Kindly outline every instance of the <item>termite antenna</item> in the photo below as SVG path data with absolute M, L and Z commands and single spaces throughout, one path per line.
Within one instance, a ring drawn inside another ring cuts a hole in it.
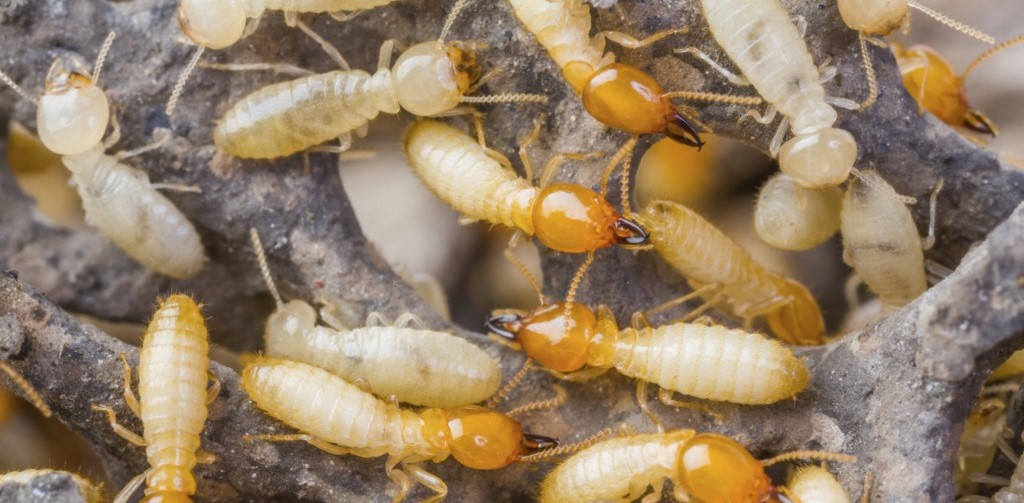
M 111 31 L 107 36 L 102 45 L 96 60 L 92 77 L 92 86 L 98 86 L 99 78 L 107 55 L 116 36 L 116 32 Z
M 179 77 L 173 89 L 165 110 L 165 114 L 169 117 L 172 115 L 183 91 L 188 79 L 198 64 L 201 57 L 205 50 L 205 46 L 200 45 L 191 58 Z
M 4 72 L 0 70 L 0 80 L 14 90 L 18 95 L 27 100 L 37 105 L 39 100 L 35 97 L 29 94 Z
M 564 322 L 563 325 L 563 333 L 568 333 L 570 328 L 571 314 L 577 291 L 585 273 L 593 262 L 595 254 L 594 251 L 590 251 L 587 255 L 586 259 L 575 274 L 571 282 L 568 290 L 563 313 Z
M 278 309 L 282 308 L 284 304 L 271 275 L 269 267 L 261 240 L 257 230 L 251 227 L 250 234 L 256 255 L 259 267 L 264 280 L 268 287 Z
M 929 16 L 943 24 L 974 38 L 989 44 L 995 43 L 995 38 L 979 30 L 919 3 L 915 0 L 909 0 L 907 5 Z
M 824 451 L 799 450 L 789 452 L 761 461 L 763 467 L 768 467 L 783 462 L 798 460 L 814 460 L 829 461 L 845 463 L 857 463 L 857 457 L 852 455 L 847 454 Z
M 509 93 L 507 94 L 472 96 L 463 96 L 459 101 L 463 103 L 491 104 L 496 103 L 548 103 L 548 98 L 546 95 L 522 93 Z
M 716 103 L 755 106 L 763 103 L 763 99 L 758 96 L 745 96 L 705 92 L 687 91 L 677 91 L 667 92 L 661 95 L 666 98 L 677 98 L 689 100 L 704 101 Z
M 610 159 L 601 178 L 601 184 L 600 197 L 604 198 L 608 192 L 608 183 L 614 171 L 624 159 L 630 156 L 638 140 L 637 135 L 633 135 Z
M 519 462 L 539 462 L 550 458 L 573 453 L 588 447 L 607 437 L 611 436 L 614 431 L 610 428 L 605 428 L 592 436 L 582 441 L 576 443 L 568 444 L 544 450 L 537 453 L 519 457 Z
M 867 46 L 867 37 L 863 32 L 859 32 L 859 43 L 865 72 L 869 87 L 869 94 L 865 101 L 860 104 L 860 111 L 864 111 L 876 102 L 879 90 L 871 56 Z
M 982 63 L 998 53 L 1008 48 L 1019 44 L 1024 41 L 1024 33 L 1000 43 L 990 48 L 973 60 L 961 76 L 961 80 L 965 80 L 968 75 L 970 74 Z
M 22 390 L 27 400 L 37 408 L 43 415 L 48 418 L 52 416 L 52 411 L 42 398 L 29 382 L 6 362 L 0 360 L 0 370 L 7 375 L 16 386 Z
M 436 49 L 439 51 L 443 49 L 444 45 L 444 41 L 453 25 L 460 12 L 468 2 L 468 0 L 457 0 L 446 18 L 440 34 L 437 40 Z
M 541 410 L 549 409 L 560 406 L 566 402 L 568 396 L 564 389 L 558 385 L 554 387 L 556 395 L 552 398 L 531 402 L 512 409 L 504 413 L 509 417 L 514 417 L 520 414 Z
M 532 362 L 528 357 L 522 367 L 502 388 L 488 399 L 486 403 L 487 407 L 494 408 L 508 397 L 511 393 L 522 381 L 526 376 L 532 367 Z
M 523 264 L 521 260 L 512 253 L 512 247 L 510 246 L 505 248 L 504 256 L 518 271 L 522 275 L 523 275 L 538 296 L 540 305 L 542 305 L 547 303 L 539 282 L 529 269 Z

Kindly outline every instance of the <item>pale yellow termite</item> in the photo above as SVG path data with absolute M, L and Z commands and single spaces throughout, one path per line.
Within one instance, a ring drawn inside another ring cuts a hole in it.
M 777 248 L 796 251 L 809 249 L 819 245 L 833 235 L 839 228 L 840 222 L 839 215 L 843 194 L 839 188 L 831 187 L 821 190 L 808 190 L 798 185 L 789 175 L 780 172 L 772 176 L 759 191 L 754 213 L 754 227 L 759 237 L 767 243 Z
M 495 393 L 501 382 L 501 371 L 497 362 L 476 345 L 449 333 L 407 327 L 411 324 L 423 325 L 411 312 L 399 317 L 394 326 L 388 326 L 381 314 L 373 313 L 368 318 L 368 326 L 350 329 L 341 325 L 325 310 L 322 317 L 331 327 L 317 325 L 317 313 L 311 305 L 301 300 L 283 302 L 274 285 L 256 230 L 252 229 L 252 239 L 265 280 L 277 304 L 277 311 L 268 318 L 264 335 L 267 354 L 320 367 L 350 381 L 363 380 L 374 394 L 383 397 L 393 396 L 400 402 L 433 407 L 451 407 L 484 401 Z
M 451 456 L 467 467 L 484 470 L 501 468 L 515 462 L 532 451 L 555 444 L 553 439 L 523 433 L 519 423 L 508 416 L 484 407 L 469 405 L 449 409 L 430 408 L 415 412 L 399 408 L 396 404 L 385 402 L 330 372 L 302 363 L 266 358 L 261 358 L 247 365 L 242 373 L 242 386 L 259 408 L 302 433 L 278 435 L 253 435 L 246 438 L 273 441 L 304 441 L 329 453 L 369 458 L 387 455 L 386 470 L 389 477 L 400 489 L 393 502 L 403 501 L 415 482 L 422 484 L 438 494 L 424 501 L 439 502 L 447 496 L 447 487 L 443 481 L 417 464 L 428 460 L 439 463 Z
M 402 109 L 419 116 L 431 116 L 450 112 L 461 103 L 547 101 L 543 96 L 514 94 L 479 97 L 466 97 L 480 78 L 475 55 L 466 45 L 444 43 L 444 38 L 454 18 L 467 1 L 461 0 L 452 9 L 439 40 L 412 45 L 389 69 L 393 44 L 390 40 L 382 46 L 377 71 L 373 75 L 361 70 L 342 70 L 309 76 L 268 86 L 247 96 L 232 106 L 218 123 L 214 131 L 214 143 L 228 155 L 244 158 L 272 158 L 294 154 L 338 137 L 342 144 L 336 151 L 345 151 L 351 145 L 351 132 L 363 127 L 381 112 L 396 114 Z
M 778 0 L 701 0 L 704 16 L 715 39 L 742 72 L 745 79 L 734 75 L 694 47 L 676 50 L 695 53 L 738 85 L 752 85 L 770 106 L 765 116 L 754 115 L 766 124 L 773 120 L 777 111 L 784 116 L 769 148 L 772 157 L 778 156 L 780 168 L 804 187 L 814 189 L 836 186 L 846 180 L 857 158 L 857 142 L 849 132 L 833 127 L 838 117 L 833 105 L 851 109 L 859 109 L 859 104 L 843 98 L 827 97 L 820 81 L 834 76 L 834 69 L 820 76 L 800 32 Z M 794 137 L 783 143 L 786 132 L 790 126 Z
M 677 501 L 698 501 L 702 503 L 779 503 L 788 501 L 786 488 L 774 486 L 763 468 L 778 461 L 803 458 L 813 458 L 840 461 L 855 461 L 854 457 L 842 454 L 812 451 L 799 451 L 784 454 L 763 462 L 756 459 L 739 443 L 722 435 L 706 433 L 697 434 L 693 429 L 647 434 L 634 434 L 602 441 L 576 453 L 549 473 L 542 484 L 539 499 L 541 503 L 578 503 L 598 501 L 616 501 L 625 502 L 639 500 L 653 485 L 654 491 L 642 500 L 648 502 L 660 499 L 665 478 L 673 483 L 673 494 Z M 813 500 L 801 500 L 801 503 L 817 503 Z
M 173 501 L 190 502 L 197 485 L 191 469 L 198 463 L 213 463 L 213 456 L 200 451 L 200 434 L 207 416 L 207 407 L 219 393 L 220 383 L 209 372 L 209 347 L 207 329 L 199 306 L 187 295 L 175 294 L 160 302 L 146 331 L 139 357 L 139 399 L 131 390 L 131 370 L 123 353 L 124 375 L 124 397 L 127 405 L 143 422 L 143 437 L 118 424 L 113 408 L 94 405 L 93 409 L 105 412 L 115 433 L 131 443 L 145 448 L 151 468 L 136 477 L 126 485 L 115 501 L 119 503 L 127 501 L 144 480 L 146 487 L 144 501 Z M 207 389 L 207 383 L 212 377 L 214 383 Z
M 918 233 L 916 225 L 902 197 L 881 177 L 873 171 L 863 171 L 851 180 L 844 199 L 840 216 L 844 250 L 844 259 L 857 273 L 882 302 L 882 313 L 888 313 L 909 303 L 925 291 L 927 286 L 922 239 Z M 934 212 L 936 191 L 932 198 L 932 215 Z M 934 235 L 934 218 L 928 236 Z M 925 245 L 932 239 L 927 237 Z
M 696 293 L 712 300 L 721 294 L 726 311 L 747 320 L 763 315 L 774 334 L 788 343 L 811 345 L 823 344 L 825 328 L 821 312 L 815 299 L 802 284 L 769 271 L 756 262 L 727 236 L 694 211 L 680 204 L 668 201 L 653 201 L 643 210 L 642 219 L 650 230 L 651 242 L 665 261 L 688 278 Z
M 989 484 L 1000 483 L 1004 486 L 989 497 L 977 495 L 965 496 L 958 499 L 956 503 L 1018 503 L 1024 500 L 1024 458 L 1011 452 L 1004 453 L 1015 461 L 1016 466 L 1013 472 L 1008 479 L 997 477 L 982 477 Z
M 200 238 L 192 224 L 177 207 L 156 189 L 161 188 L 181 188 L 173 185 L 151 184 L 145 172 L 120 162 L 125 158 L 155 148 L 156 144 L 133 151 L 107 155 L 104 151 L 118 141 L 120 135 L 117 126 L 106 142 L 101 141 L 111 117 L 107 97 L 97 84 L 103 60 L 113 40 L 114 33 L 110 33 L 100 53 L 91 76 L 84 70 L 85 64 L 76 58 L 57 58 L 46 79 L 46 91 L 40 99 L 34 99 L 1 72 L 0 78 L 25 98 L 37 103 L 37 126 L 40 137 L 48 149 L 62 156 L 62 162 L 71 172 L 84 206 L 86 222 L 98 228 L 112 241 L 143 266 L 165 275 L 181 279 L 193 276 L 203 267 L 205 257 Z
M 953 470 L 953 480 L 958 494 L 968 494 L 977 490 L 977 483 L 971 479 L 987 472 L 993 463 L 998 449 L 1007 449 L 1010 445 L 1006 442 L 1009 435 L 1006 425 L 1007 420 L 1006 403 L 1002 398 L 983 397 L 990 391 L 983 387 L 983 396 L 972 408 L 964 424 Z M 1014 393 L 1019 386 L 1015 385 L 1009 393 Z
M 828 470 L 820 466 L 809 465 L 798 468 L 789 479 L 786 487 L 788 495 L 797 503 L 849 503 L 850 499 L 844 488 Z
M 19 485 L 26 484 L 34 479 L 51 474 L 59 476 L 63 475 L 69 477 L 78 490 L 82 500 L 86 503 L 104 503 L 108 501 L 102 488 L 102 484 L 98 485 L 83 477 L 75 473 L 46 469 L 31 469 L 6 473 L 0 476 L 0 488 L 9 483 Z

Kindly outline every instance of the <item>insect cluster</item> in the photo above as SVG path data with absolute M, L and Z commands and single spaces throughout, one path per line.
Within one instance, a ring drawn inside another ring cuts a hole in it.
M 814 59 L 805 42 L 806 21 L 792 18 L 780 0 L 693 0 L 726 62 L 672 40 L 694 28 L 682 26 L 641 37 L 617 31 L 593 31 L 591 6 L 581 0 L 508 0 L 518 26 L 550 56 L 567 91 L 596 122 L 629 136 L 606 160 L 601 152 L 553 154 L 536 174 L 530 148 L 545 128 L 544 94 L 479 92 L 498 73 L 484 71 L 488 47 L 451 36 L 468 0 L 454 0 L 435 40 L 384 42 L 375 73 L 350 68 L 342 54 L 300 19 L 319 12 L 344 22 L 353 15 L 371 17 L 392 0 L 181 0 L 177 12 L 182 34 L 197 47 L 167 99 L 167 117 L 188 97 L 188 82 L 194 71 L 271 69 L 297 77 L 253 91 L 224 108 L 208 142 L 224 157 L 262 160 L 322 151 L 346 158 L 377 115 L 407 112 L 417 117 L 400 141 L 409 166 L 431 192 L 465 218 L 514 231 L 505 253 L 535 288 L 541 304 L 533 309 L 495 309 L 484 325 L 498 345 L 483 347 L 448 332 L 432 329 L 410 312 L 392 322 L 374 312 L 362 327 L 348 327 L 336 318 L 329 299 L 319 311 L 305 299 L 282 299 L 257 229 L 251 229 L 252 256 L 277 307 L 265 322 L 263 354 L 244 357 L 240 385 L 252 403 L 288 431 L 252 431 L 242 439 L 254 449 L 265 442 L 304 442 L 333 455 L 380 459 L 393 488 L 366 488 L 402 502 L 421 485 L 434 503 L 458 492 L 426 467 L 450 458 L 475 471 L 556 460 L 537 492 L 540 502 L 657 501 L 666 494 L 679 501 L 817 503 L 849 500 L 848 493 L 871 496 L 870 476 L 862 488 L 839 484 L 829 464 L 858 462 L 843 452 L 797 449 L 760 462 L 740 441 L 717 433 L 668 428 L 648 403 L 648 388 L 655 384 L 661 404 L 726 420 L 715 409 L 720 402 L 756 407 L 797 399 L 815 384 L 797 346 L 821 346 L 831 341 L 819 303 L 805 285 L 764 265 L 700 213 L 669 196 L 631 194 L 630 166 L 643 136 L 664 135 L 638 162 L 660 171 L 669 186 L 679 149 L 702 149 L 710 131 L 689 103 L 706 101 L 767 126 L 780 118 L 767 150 L 780 167 L 759 192 L 752 220 L 757 234 L 772 247 L 792 251 L 813 249 L 841 232 L 844 259 L 878 300 L 874 321 L 914 301 L 942 271 L 926 263 L 925 252 L 933 244 L 942 180 L 931 190 L 928 235 L 922 239 L 903 196 L 870 166 L 858 166 L 858 137 L 837 125 L 841 115 L 869 110 L 879 94 L 869 46 L 888 45 L 882 38 L 907 22 L 910 7 L 990 44 L 987 36 L 912 0 L 838 1 L 837 9 L 849 28 L 858 32 L 865 73 L 842 78 L 866 80 L 871 94 L 861 101 L 828 94 L 838 68 Z M 75 56 L 56 58 L 38 99 L 27 90 L 37 86 L 0 73 L 3 83 L 37 106 L 36 129 L 45 147 L 61 157 L 83 202 L 86 220 L 145 268 L 179 280 L 197 276 L 207 260 L 200 233 L 160 189 L 192 192 L 181 197 L 204 198 L 201 187 L 151 182 L 146 173 L 121 161 L 171 142 L 170 136 L 130 152 L 106 153 L 119 139 L 116 110 L 99 84 L 104 61 L 119 49 L 111 32 L 92 65 Z M 92 404 L 118 436 L 145 450 L 149 468 L 124 485 L 114 501 L 127 503 L 144 484 L 144 502 L 203 500 L 192 469 L 218 460 L 200 446 L 209 407 L 217 407 L 220 382 L 210 368 L 210 339 L 200 305 L 188 294 L 173 294 L 159 300 L 138 354 L 136 398 L 128 355 L 122 354 L 125 404 L 144 425 L 141 436 L 120 423 L 111 404 Z M 644 434 L 614 423 L 576 444 L 525 431 L 520 415 L 561 406 L 576 384 L 613 370 L 638 384 L 635 407 L 651 419 Z M 614 247 L 655 255 L 691 287 L 663 306 L 637 306 L 629 324 L 622 327 L 609 306 L 582 303 L 576 296 L 597 254 Z M 962 82 L 980 62 L 1024 39 L 1018 36 L 988 50 L 960 76 L 931 48 L 893 46 L 907 90 L 921 107 L 951 125 L 994 136 L 999 129 L 981 112 L 968 107 Z M 282 11 L 286 22 L 319 44 L 340 69 L 319 74 L 282 64 L 216 64 L 202 61 L 204 50 L 226 51 L 256 31 L 266 11 Z M 981 480 L 997 449 L 1012 457 L 1002 435 L 1007 387 L 994 383 L 1024 374 L 1018 354 L 991 378 L 992 400 L 980 403 L 964 434 L 957 483 Z M 629 51 L 655 45 L 675 48 L 673 58 L 713 70 L 706 75 L 735 87 L 729 94 L 664 88 L 653 75 L 627 62 Z M 521 240 L 532 238 L 553 252 L 585 255 L 568 288 L 551 302 L 511 251 Z M 485 107 L 498 102 L 538 117 L 519 145 L 520 170 L 484 140 Z M 552 387 L 551 395 L 501 412 L 502 404 L 535 366 L 566 382 Z M 555 181 L 566 160 L 598 165 L 599 187 Z M 526 364 L 504 384 L 494 349 L 525 352 Z M 653 324 L 649 316 L 687 302 L 700 303 L 680 320 Z M 22 377 L 0 360 L 0 367 L 46 415 L 49 407 Z M 782 484 L 764 468 L 782 462 L 798 464 Z M 87 502 L 105 498 L 86 480 L 77 480 Z M 1020 493 L 1022 475 L 1014 474 L 1003 491 Z M 609 186 L 618 173 L 618 206 Z M 627 50 L 608 52 L 607 41 Z

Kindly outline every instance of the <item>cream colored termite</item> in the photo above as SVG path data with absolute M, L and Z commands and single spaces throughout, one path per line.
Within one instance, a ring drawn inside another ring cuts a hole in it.
M 71 481 L 77 488 L 82 501 L 86 503 L 106 503 L 108 500 L 104 492 L 101 484 L 95 484 L 89 480 L 77 474 L 69 472 L 47 469 L 29 469 L 20 471 L 10 472 L 0 475 L 0 487 L 4 487 L 8 484 L 15 484 L 17 485 L 26 484 L 37 478 L 49 475 L 61 476 L 62 475 L 70 477 Z
M 1004 454 L 1015 463 L 1016 467 L 1009 478 L 997 477 L 986 474 L 976 474 L 972 479 L 987 484 L 1004 486 L 989 497 L 977 495 L 964 496 L 958 499 L 956 503 L 1018 503 L 1024 500 L 1024 458 L 1013 452 L 1008 443 L 1003 438 L 1003 443 L 1000 447 Z
M 819 466 L 809 465 L 798 468 L 789 479 L 787 484 L 788 494 L 798 503 L 850 503 L 850 498 L 846 491 L 834 476 L 826 468 Z
M 100 52 L 92 75 L 86 71 L 84 62 L 76 58 L 57 58 L 46 79 L 46 91 L 37 101 L 1 72 L 0 78 L 28 100 L 37 103 L 37 126 L 40 137 L 48 149 L 62 156 L 62 162 L 71 172 L 83 202 L 87 223 L 98 228 L 112 241 L 142 265 L 161 274 L 181 279 L 194 276 L 203 266 L 205 259 L 203 248 L 195 228 L 176 206 L 155 189 L 195 190 L 174 185 L 150 183 L 146 173 L 121 162 L 125 158 L 156 148 L 158 143 L 132 151 L 108 155 L 104 151 L 117 142 L 120 136 L 115 117 L 110 114 L 107 98 L 98 83 L 103 61 L 115 36 L 111 33 Z M 103 143 L 102 139 L 111 116 L 115 122 L 114 132 Z
M 388 476 L 400 489 L 393 502 L 402 501 L 417 482 L 437 493 L 424 501 L 435 502 L 445 499 L 448 489 L 443 480 L 425 470 L 419 463 L 429 460 L 438 463 L 451 456 L 467 467 L 483 470 L 498 469 L 518 461 L 524 456 L 538 449 L 557 444 L 554 439 L 523 433 L 519 422 L 506 415 L 481 406 L 468 405 L 454 408 L 429 408 L 414 412 L 383 401 L 327 371 L 301 363 L 262 357 L 247 365 L 242 374 L 242 386 L 260 409 L 301 432 L 297 434 L 251 435 L 247 440 L 286 441 L 304 441 L 331 454 L 370 457 L 388 456 L 385 467 Z
M 105 412 L 115 433 L 131 443 L 145 448 L 150 468 L 129 482 L 114 501 L 118 503 L 127 502 L 138 487 L 145 481 L 147 487 L 143 501 L 190 501 L 197 488 L 192 471 L 196 463 L 213 463 L 214 455 L 200 451 L 200 434 L 207 416 L 207 407 L 219 393 L 220 383 L 209 370 L 209 346 L 207 329 L 199 306 L 187 295 L 175 294 L 160 302 L 147 329 L 139 356 L 139 399 L 131 391 L 131 369 L 123 353 L 121 359 L 124 366 L 124 399 L 130 410 L 142 420 L 143 436 L 139 436 L 118 423 L 113 409 L 107 406 L 92 405 L 94 410 Z M 212 379 L 212 385 L 207 389 L 207 382 Z
M 843 194 L 839 188 L 831 187 L 818 191 L 801 188 L 789 175 L 780 172 L 772 176 L 759 191 L 754 212 L 754 228 L 760 238 L 767 243 L 777 248 L 797 251 L 810 249 L 822 243 L 834 234 L 839 228 L 839 213 L 842 202 Z
M 449 333 L 408 327 L 413 324 L 422 327 L 422 320 L 410 313 L 400 316 L 393 326 L 389 326 L 382 315 L 376 312 L 369 315 L 366 327 L 347 329 L 325 310 L 321 316 L 331 327 L 317 325 L 317 314 L 311 305 L 300 300 L 283 302 L 274 285 L 256 229 L 251 229 L 251 237 L 264 278 L 277 304 L 277 310 L 268 318 L 264 335 L 267 354 L 320 367 L 350 381 L 364 381 L 375 395 L 384 397 L 393 396 L 399 401 L 416 405 L 436 407 L 451 407 L 484 401 L 496 392 L 501 382 L 501 370 L 496 360 L 474 344 Z
M 451 11 L 438 40 L 415 45 L 406 50 L 389 69 L 394 41 L 383 43 L 376 73 L 347 69 L 309 76 L 264 87 L 233 105 L 218 123 L 214 131 L 214 141 L 220 150 L 234 157 L 266 159 L 290 155 L 336 138 L 341 141 L 338 148 L 322 147 L 318 149 L 344 153 L 351 145 L 351 133 L 364 127 L 381 112 L 396 114 L 402 109 L 419 116 L 447 115 L 463 103 L 546 102 L 545 96 L 524 94 L 507 94 L 487 96 L 468 96 L 481 82 L 475 54 L 468 45 L 444 42 L 453 21 L 467 1 L 459 0 Z
M 936 187 L 931 199 L 931 220 L 928 237 L 922 239 L 906 205 L 907 199 L 900 195 L 881 177 L 874 171 L 863 171 L 851 180 L 845 195 L 840 216 L 845 260 L 881 300 L 883 315 L 896 310 L 912 301 L 927 289 L 924 252 L 933 242 L 936 198 L 942 182 Z
M 704 16 L 715 39 L 742 72 L 744 77 L 736 76 L 693 46 L 676 51 L 695 53 L 738 85 L 753 85 L 769 106 L 767 115 L 753 114 L 759 121 L 767 124 L 773 121 L 778 111 L 783 117 L 769 148 L 772 157 L 778 156 L 781 169 L 806 188 L 815 189 L 836 186 L 846 180 L 857 158 L 857 143 L 849 132 L 833 127 L 838 117 L 833 105 L 851 109 L 859 109 L 859 104 L 844 98 L 827 97 L 822 83 L 835 76 L 835 68 L 820 73 L 816 67 L 799 30 L 778 0 L 701 0 Z M 794 137 L 783 143 L 786 132 L 790 127 Z

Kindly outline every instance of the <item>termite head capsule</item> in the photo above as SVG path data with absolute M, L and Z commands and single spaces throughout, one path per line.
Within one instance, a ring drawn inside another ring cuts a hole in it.
M 541 190 L 533 206 L 532 215 L 535 235 L 546 246 L 556 251 L 571 253 L 584 253 L 618 244 L 629 247 L 646 245 L 649 240 L 648 233 L 641 223 L 623 217 L 605 200 L 594 191 L 578 185 L 563 183 L 554 183 Z
M 518 342 L 529 356 L 546 368 L 561 372 L 569 372 L 581 369 L 587 362 L 590 344 L 595 335 L 596 318 L 593 312 L 586 306 L 574 302 L 570 312 L 570 318 L 566 324 L 564 303 L 555 303 L 541 306 L 529 312 L 519 311 L 496 311 L 487 321 L 487 328 L 502 337 Z
M 178 19 L 182 31 L 192 42 L 210 49 L 221 49 L 232 45 L 241 39 L 247 22 L 247 15 L 241 0 L 180 0 L 178 12 Z
M 816 190 L 837 186 L 847 179 L 857 157 L 857 142 L 850 133 L 844 130 L 835 128 L 826 128 L 807 134 L 798 134 L 783 144 L 779 153 L 779 164 L 781 170 L 792 177 L 797 183 L 806 188 Z
M 40 99 L 37 110 L 37 127 L 40 138 L 48 149 L 60 155 L 72 155 L 81 153 L 100 143 L 106 130 L 110 114 L 108 101 L 104 92 L 93 84 L 84 62 L 74 56 L 55 60 L 46 78 L 46 91 Z
M 504 414 L 479 406 L 469 405 L 447 411 L 447 427 L 451 434 L 450 446 L 452 455 L 458 462 L 470 468 L 483 470 L 498 469 L 516 462 L 521 457 L 540 449 L 558 446 L 557 440 L 547 437 L 523 433 L 520 423 Z
M 965 127 L 981 133 L 996 136 L 998 131 L 995 125 L 981 112 L 970 107 L 964 87 L 964 80 L 944 57 L 932 48 L 924 45 L 916 45 L 906 49 L 894 44 L 893 51 L 901 68 L 904 85 L 922 108 L 931 112 L 945 123 Z
M 887 35 L 896 30 L 902 23 L 907 14 L 908 8 L 908 0 L 838 0 L 838 7 L 844 23 L 851 29 L 871 35 Z
M 392 70 L 394 87 L 398 100 L 402 107 L 412 114 L 420 116 L 430 116 L 449 111 L 457 106 L 474 81 L 480 76 L 474 51 L 452 44 L 445 44 L 440 47 L 433 41 L 418 44 L 406 50 L 396 62 Z
M 290 350 L 295 344 L 296 338 L 306 331 L 311 330 L 316 326 L 317 314 L 311 305 L 301 300 L 291 300 L 278 309 L 268 318 L 265 330 L 265 339 L 266 349 L 269 354 L 282 355 L 290 354 Z
M 685 443 L 679 454 L 677 465 L 679 471 L 678 479 L 688 495 L 695 500 L 708 503 L 722 503 L 734 501 L 767 502 L 786 501 L 781 500 L 759 461 L 752 456 L 746 448 L 730 438 L 715 434 L 698 434 Z

